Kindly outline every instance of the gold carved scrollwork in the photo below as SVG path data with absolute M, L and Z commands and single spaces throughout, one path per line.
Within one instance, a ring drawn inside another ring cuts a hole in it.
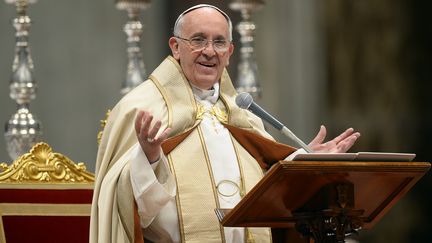
M 0 164 L 0 183 L 9 182 L 7 183 L 13 182 L 17 183 L 26 182 L 75 183 L 94 183 L 94 174 L 86 171 L 86 167 L 83 162 L 76 164 L 68 158 L 62 154 L 53 152 L 51 147 L 47 144 L 42 142 L 33 146 L 29 153 L 22 155 L 9 166 L 5 163 Z

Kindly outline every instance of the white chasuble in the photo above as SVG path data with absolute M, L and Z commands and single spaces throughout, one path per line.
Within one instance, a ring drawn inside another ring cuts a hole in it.
M 265 131 L 261 120 L 252 114 L 236 106 L 235 101 L 236 92 L 225 69 L 219 82 L 220 94 L 213 100 L 202 97 L 196 99 L 189 83 L 185 78 L 178 62 L 173 57 L 168 57 L 154 71 L 148 80 L 126 95 L 111 112 L 100 143 L 96 168 L 97 175 L 93 199 L 90 243 L 101 242 L 133 242 L 133 213 L 132 198 L 123 196 L 122 191 L 133 191 L 145 237 L 155 242 L 243 242 L 249 240 L 257 242 L 271 242 L 270 229 L 225 229 L 221 226 L 214 212 L 214 208 L 235 206 L 242 196 L 250 190 L 262 177 L 263 172 L 256 159 L 219 123 L 222 109 L 227 117 L 226 124 L 256 134 L 268 139 L 273 139 Z M 162 130 L 171 127 L 170 139 L 189 131 L 187 137 L 157 163 L 150 165 L 137 141 L 134 129 L 134 119 L 140 110 L 150 111 L 156 120 L 162 121 Z M 120 189 L 117 182 L 121 175 L 129 175 L 130 171 L 130 187 Z M 198 117 L 200 106 L 211 108 L 214 112 Z M 131 204 L 130 208 L 116 206 Z M 205 100 L 201 105 L 197 100 Z M 220 108 L 214 111 L 212 107 Z

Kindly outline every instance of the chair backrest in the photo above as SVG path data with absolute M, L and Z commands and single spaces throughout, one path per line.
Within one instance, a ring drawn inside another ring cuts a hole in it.
M 0 242 L 11 243 L 36 242 L 71 242 L 75 243 L 88 242 L 91 206 L 93 191 L 94 175 L 87 171 L 83 163 L 76 164 L 65 156 L 58 153 L 54 153 L 49 145 L 45 143 L 38 143 L 28 153 L 21 156 L 9 166 L 4 163 L 0 164 Z

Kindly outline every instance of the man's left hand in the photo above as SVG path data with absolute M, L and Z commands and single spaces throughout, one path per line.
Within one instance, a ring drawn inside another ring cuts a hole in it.
M 349 128 L 338 136 L 331 140 L 327 142 L 323 143 L 327 132 L 325 126 L 321 125 L 320 129 L 318 133 L 314 139 L 309 143 L 309 147 L 316 153 L 344 153 L 348 151 L 352 147 L 356 141 L 360 136 L 360 132 L 354 132 L 354 128 Z

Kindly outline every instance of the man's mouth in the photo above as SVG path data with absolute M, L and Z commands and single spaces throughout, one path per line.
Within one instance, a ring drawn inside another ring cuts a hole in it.
M 207 67 L 214 67 L 217 65 L 212 63 L 207 63 L 199 62 L 200 65 Z

